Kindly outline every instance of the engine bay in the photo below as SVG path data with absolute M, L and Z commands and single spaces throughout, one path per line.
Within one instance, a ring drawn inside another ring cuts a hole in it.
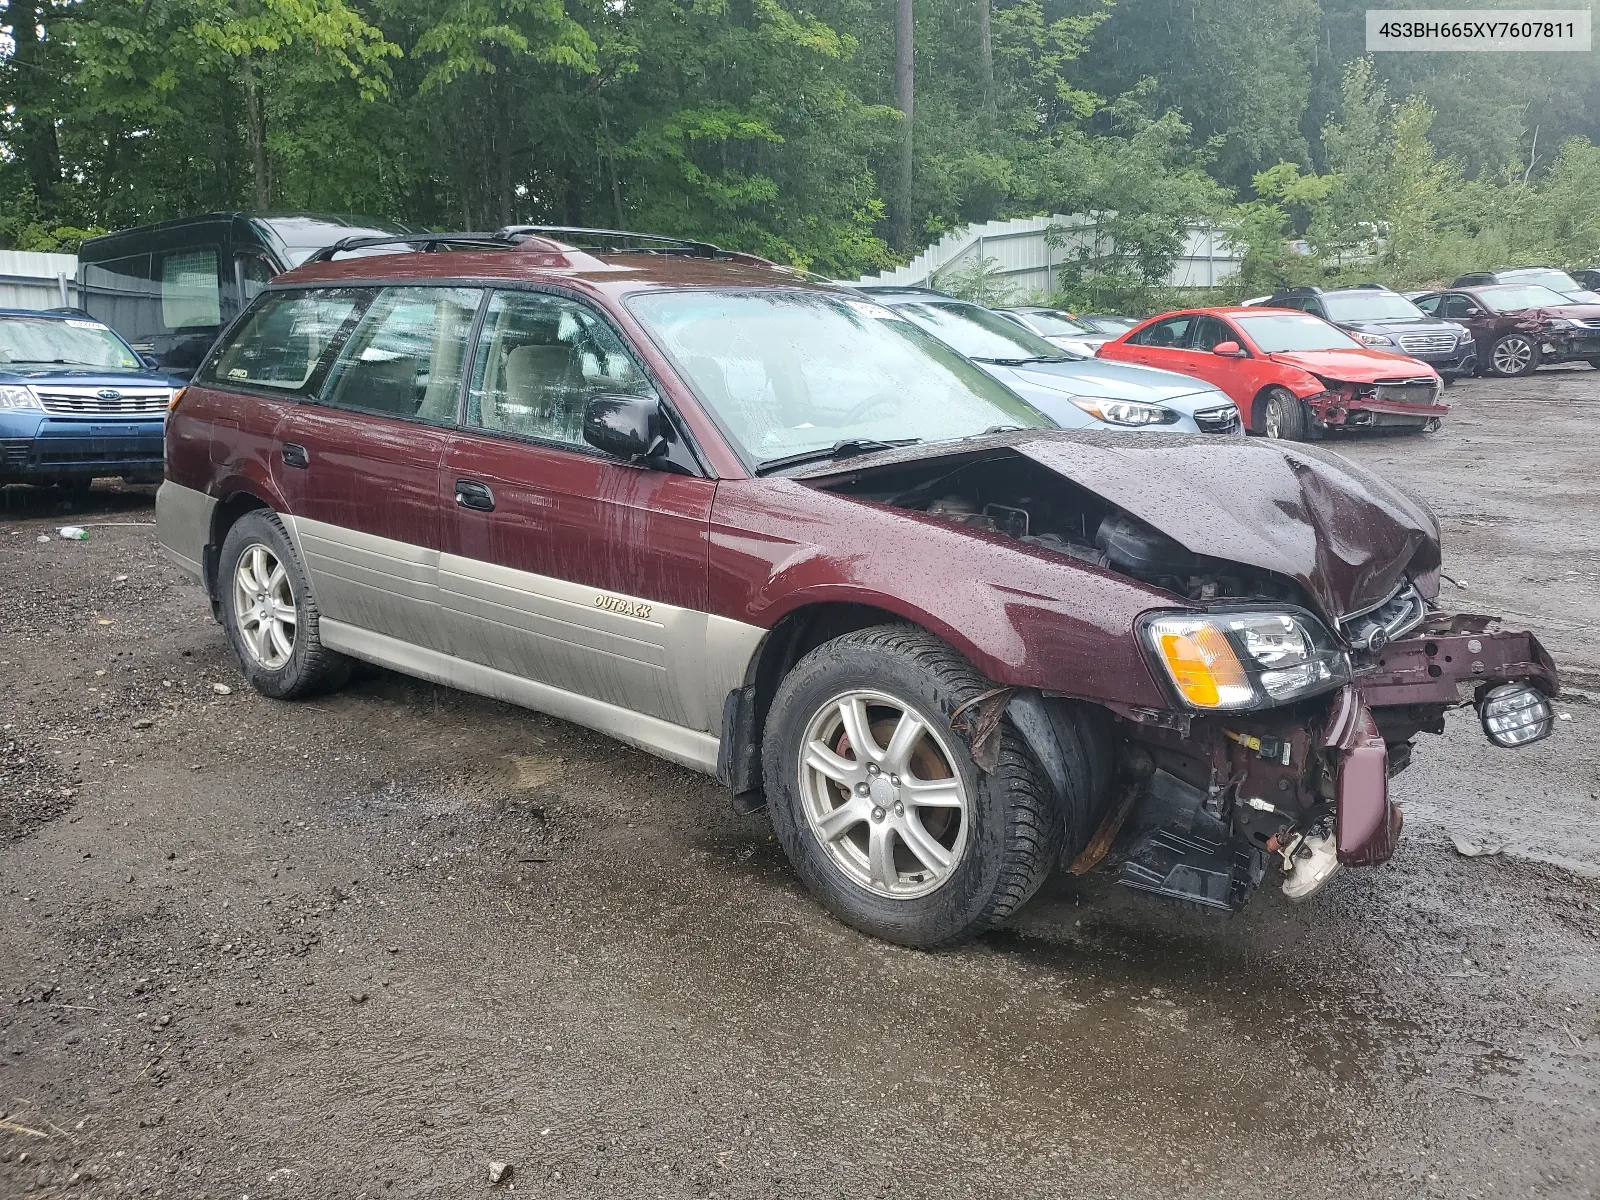
M 1149 584 L 1189 601 L 1268 600 L 1305 604 L 1294 582 L 1259 569 L 1192 552 L 1157 529 L 1021 455 L 1003 452 L 957 461 L 948 458 L 910 463 L 854 475 L 825 485 L 833 492 L 924 514 L 986 534 L 1005 537 Z

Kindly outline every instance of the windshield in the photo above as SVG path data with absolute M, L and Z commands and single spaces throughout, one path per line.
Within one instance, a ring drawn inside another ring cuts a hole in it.
M 1032 310 L 1021 314 L 1032 327 L 1048 338 L 1057 336 L 1073 338 L 1085 336 L 1101 337 L 1099 331 L 1070 317 L 1066 314 L 1052 311 Z
M 843 441 L 946 441 L 980 434 L 995 427 L 1050 428 L 1052 423 L 1015 394 L 889 309 L 859 298 L 802 290 L 766 289 L 734 292 L 691 291 L 638 295 L 629 301 L 630 308 L 749 457 L 760 463 L 827 448 Z
M 1500 272 L 1497 279 L 1506 284 L 1533 285 L 1541 286 L 1563 294 L 1580 291 L 1582 286 L 1570 275 L 1562 271 L 1554 269 L 1525 269 Z
M 1506 313 L 1539 307 L 1564 306 L 1572 303 L 1568 298 L 1546 287 L 1535 285 L 1506 285 L 1479 289 L 1477 294 L 1489 308 L 1496 312 Z
M 994 312 L 973 304 L 952 300 L 933 300 L 896 305 L 894 311 L 930 332 L 941 341 L 966 357 L 981 361 L 998 362 L 1037 358 L 1065 361 L 1072 357 L 1058 347 Z
M 1104 333 L 1114 337 L 1135 328 L 1139 323 L 1137 319 L 1108 315 L 1094 315 L 1078 318 Z
M 1315 316 L 1286 312 L 1237 316 L 1233 318 L 1263 353 L 1272 353 L 1360 348 L 1360 344 L 1334 326 Z
M 93 320 L 64 320 L 18 317 L 0 317 L 0 364 L 54 364 L 124 370 L 141 370 L 144 363 L 105 325 Z
M 1322 300 L 1329 319 L 1336 322 L 1387 321 L 1413 321 L 1427 318 L 1412 302 L 1397 294 L 1377 291 L 1366 293 L 1352 293 L 1340 295 L 1323 295 Z

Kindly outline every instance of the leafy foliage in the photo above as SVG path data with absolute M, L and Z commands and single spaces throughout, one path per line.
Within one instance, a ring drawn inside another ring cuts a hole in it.
M 203 211 L 251 208 L 350 212 L 438 228 L 490 228 L 513 221 L 620 226 L 704 238 L 840 277 L 884 268 L 961 223 L 1053 212 L 1087 214 L 1088 230 L 1062 235 L 1071 252 L 1057 299 L 1097 307 L 1151 307 L 1192 223 L 1221 222 L 1248 252 L 1238 288 L 1371 275 L 1417 283 L 1515 259 L 1589 266 L 1600 254 L 1600 152 L 1585 139 L 1600 130 L 1600 79 L 1591 55 L 1388 55 L 1379 64 L 1359 58 L 1362 5 L 1346 0 L 915 0 L 916 95 L 908 246 L 887 244 L 904 122 L 896 103 L 893 0 L 4 0 L 9 52 L 1 47 L 0 242 L 32 248 L 70 248 L 90 232 Z

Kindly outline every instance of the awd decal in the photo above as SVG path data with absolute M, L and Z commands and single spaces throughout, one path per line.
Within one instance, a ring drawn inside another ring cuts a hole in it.
M 653 606 L 647 603 L 634 601 L 614 595 L 601 594 L 596 596 L 593 604 L 596 608 L 640 619 L 649 620 Z

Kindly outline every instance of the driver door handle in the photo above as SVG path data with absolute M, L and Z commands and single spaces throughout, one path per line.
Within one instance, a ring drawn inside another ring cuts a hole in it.
M 486 512 L 494 511 L 495 506 L 492 491 L 488 486 L 478 481 L 461 479 L 456 481 L 455 490 L 455 499 L 458 506 Z

